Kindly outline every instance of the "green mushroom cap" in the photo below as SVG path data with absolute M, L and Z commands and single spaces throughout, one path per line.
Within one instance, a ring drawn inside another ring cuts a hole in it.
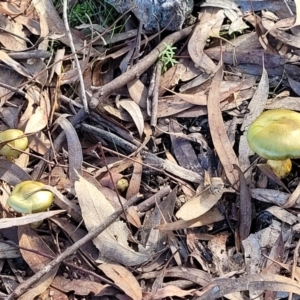
M 291 110 L 280 109 L 276 110 L 272 110 L 264 112 L 256 119 L 253 122 L 250 126 L 247 132 L 247 140 L 250 148 L 261 157 L 273 160 L 282 160 L 290 158 L 300 158 L 300 114 Z
M 46 190 L 42 190 L 44 184 L 40 182 L 34 181 L 25 181 L 16 185 L 7 201 L 10 207 L 11 207 L 17 212 L 26 214 L 30 213 L 34 213 L 46 211 L 49 208 L 53 201 L 54 196 L 51 192 Z

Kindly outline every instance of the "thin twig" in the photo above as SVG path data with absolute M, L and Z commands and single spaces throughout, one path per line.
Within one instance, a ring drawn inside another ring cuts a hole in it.
M 129 225 L 129 222 L 127 218 L 127 216 L 125 212 L 124 207 L 119 194 L 118 190 L 114 181 L 111 173 L 107 163 L 106 157 L 104 153 L 103 148 L 101 143 L 99 143 L 101 155 L 103 160 L 105 164 L 105 166 L 110 177 L 111 183 L 116 194 L 120 205 L 123 210 L 125 220 Z
M 78 270 L 86 274 L 88 274 L 95 277 L 104 282 L 118 289 L 120 289 L 118 286 L 111 281 L 104 277 L 92 271 L 84 269 L 85 268 L 76 265 L 65 260 L 62 263 L 67 266 Z M 23 247 L 20 246 L 11 241 L 1 240 L 1 244 L 2 243 L 9 245 L 18 249 L 30 252 L 38 255 L 44 257 L 51 259 L 55 259 L 55 257 L 46 253 L 41 252 L 36 250 Z
M 24 293 L 33 285 L 45 275 L 71 255 L 86 243 L 96 237 L 115 221 L 123 212 L 122 208 L 116 209 L 116 211 L 103 221 L 104 222 L 91 231 L 85 236 L 74 244 L 64 252 L 58 256 L 53 260 L 46 266 L 30 278 L 18 286 L 5 300 L 12 300 L 18 297 Z M 124 205 L 124 209 L 126 210 L 139 200 L 139 196 L 135 196 L 128 200 Z
M 150 125 L 154 127 L 157 125 L 157 121 L 158 103 L 158 97 L 159 85 L 161 76 L 162 68 L 162 62 L 160 61 L 158 61 L 155 68 L 155 82 L 152 96 L 151 107 L 151 120 Z
M 74 55 L 74 58 L 78 73 L 78 75 L 80 86 L 80 90 L 81 98 L 83 103 L 84 109 L 86 113 L 89 113 L 88 105 L 87 100 L 85 87 L 81 68 L 76 51 L 74 44 L 72 35 L 70 29 L 67 16 L 67 8 L 68 0 L 64 0 L 63 3 L 63 16 L 65 28 L 70 42 L 70 46 L 71 50 Z
M 147 55 L 129 70 L 107 84 L 101 87 L 94 87 L 94 94 L 91 100 L 90 104 L 90 108 L 94 109 L 101 103 L 102 99 L 106 97 L 112 93 L 119 88 L 124 86 L 130 81 L 138 77 L 147 70 L 150 66 L 154 64 L 158 57 L 161 52 L 165 50 L 167 44 L 168 45 L 172 46 L 173 44 L 186 37 L 192 32 L 193 26 L 179 31 L 172 34 L 168 36 Z

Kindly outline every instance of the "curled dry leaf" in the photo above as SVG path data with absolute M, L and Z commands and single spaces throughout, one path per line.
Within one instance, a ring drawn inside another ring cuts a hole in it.
M 176 217 L 187 221 L 198 217 L 206 213 L 221 199 L 222 195 L 226 192 L 232 193 L 236 192 L 232 189 L 226 188 L 215 188 L 213 184 L 211 187 L 205 190 L 192 198 L 182 206 L 176 214 Z
M 235 153 L 229 140 L 223 120 L 222 115 L 220 108 L 220 84 L 222 80 L 223 74 L 222 64 L 219 64 L 215 75 L 212 81 L 211 88 L 210 92 L 209 92 L 207 108 L 208 110 L 208 120 L 211 134 L 214 146 L 217 153 L 219 157 L 225 171 L 227 177 L 229 181 L 232 185 L 237 186 L 239 181 L 238 172 L 234 169 L 233 165 L 238 165 L 238 160 Z
M 138 106 L 142 109 L 146 109 L 147 107 L 147 102 L 148 90 L 142 82 L 138 79 L 134 79 L 127 84 L 128 90 L 131 97 Z
M 75 129 L 70 122 L 65 117 L 61 116 L 56 120 L 56 123 L 60 125 L 63 129 L 66 135 L 68 146 L 69 169 L 69 179 L 72 180 L 76 180 L 77 178 L 77 174 L 81 174 L 83 158 L 82 150 L 80 141 L 79 140 L 77 133 Z
M 140 190 L 140 187 L 142 179 L 142 174 L 143 168 L 141 155 L 139 154 L 137 154 L 133 166 L 133 170 L 131 179 L 129 185 L 126 195 L 126 199 L 129 199 L 138 194 Z
M 43 129 L 47 126 L 48 118 L 47 114 L 46 113 L 42 108 L 38 106 L 35 110 L 34 114 L 29 119 L 24 132 L 26 133 L 30 133 L 37 132 Z
M 140 136 L 141 137 L 143 133 L 144 125 L 144 120 L 143 115 L 140 108 L 134 101 L 128 100 L 123 100 L 119 102 L 119 104 L 120 106 L 129 113 L 137 128 Z
M 136 300 L 141 300 L 142 298 L 142 291 L 140 286 L 138 282 L 131 272 L 123 267 L 123 266 L 115 264 L 103 264 L 97 267 L 108 277 L 113 280 L 114 283 L 128 295 L 131 299 Z
M 224 10 L 209 9 L 203 13 L 200 18 L 200 22 L 196 26 L 191 38 L 190 39 L 188 45 L 188 50 L 190 55 L 196 66 L 203 70 L 207 73 L 210 74 L 214 72 L 215 66 L 214 62 L 204 53 L 204 48 L 206 44 L 207 39 L 209 36 L 212 27 L 217 23 L 224 19 Z
M 59 16 L 58 13 L 53 4 L 52 1 L 48 0 L 35 0 L 31 2 L 33 3 L 32 4 L 35 8 L 41 19 L 42 17 L 45 23 L 46 23 L 48 28 L 50 29 L 52 34 L 55 33 L 59 33 L 61 34 L 59 38 L 59 40 L 63 43 L 70 46 L 70 42 L 63 22 Z M 82 39 L 80 39 L 78 35 L 73 34 L 73 39 L 74 45 L 76 50 L 80 50 L 83 46 L 83 42 Z
M 113 261 L 115 261 L 127 266 L 131 266 L 141 264 L 149 259 L 149 255 L 143 247 L 139 247 L 140 252 L 136 252 L 128 246 L 127 238 L 130 233 L 124 222 L 117 220 L 93 240 L 93 242 L 100 251 L 101 255 Z M 75 189 L 82 212 L 82 216 L 86 226 L 89 232 L 100 224 L 115 211 L 113 207 L 110 203 L 99 190 L 79 175 L 79 181 L 75 181 Z

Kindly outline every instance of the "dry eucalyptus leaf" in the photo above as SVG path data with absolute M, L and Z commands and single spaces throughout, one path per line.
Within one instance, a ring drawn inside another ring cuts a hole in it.
M 131 299 L 136 300 L 142 300 L 142 290 L 138 282 L 132 273 L 121 265 L 113 264 L 103 264 L 97 267 L 109 278 L 112 279 L 114 283 L 126 293 Z
M 194 294 L 195 290 L 196 289 L 188 290 L 184 290 L 174 285 L 168 285 L 164 287 L 157 290 L 155 294 L 151 297 L 151 300 L 160 300 L 169 297 L 178 297 L 183 298 L 187 296 L 191 296 Z
M 54 257 L 55 255 L 53 252 L 43 239 L 32 229 L 27 225 L 18 228 L 19 246 L 22 247 L 20 250 L 23 258 L 32 270 L 36 273 L 42 269 L 52 261 L 52 259 L 23 249 L 22 248 L 28 249 L 40 252 Z M 46 274 L 30 289 L 18 299 L 26 300 L 29 299 L 34 299 L 38 295 L 45 291 L 50 285 L 56 275 L 59 268 L 58 264 L 57 266 L 53 268 Z
M 212 184 L 212 186 L 208 188 L 199 194 L 195 196 L 183 205 L 176 214 L 176 217 L 187 221 L 198 217 L 206 213 L 221 199 L 222 195 L 226 192 L 232 193 L 236 192 L 233 189 L 225 188 L 221 186 L 219 187 L 216 185 Z
M 139 247 L 140 252 L 136 252 L 128 246 L 127 238 L 130 233 L 125 223 L 119 220 L 117 220 L 94 239 L 93 242 L 100 251 L 101 255 L 102 256 L 110 260 L 118 262 L 126 266 L 132 266 L 140 264 L 148 260 L 150 255 L 141 247 Z M 79 175 L 79 181 L 75 181 L 75 189 L 82 212 L 82 216 L 86 226 L 89 232 L 101 224 L 103 221 L 115 211 L 112 205 L 98 189 Z
M 227 232 L 223 232 L 213 236 L 213 237 L 208 243 L 208 247 L 212 254 L 212 258 L 217 270 L 219 276 L 222 276 L 231 271 L 229 263 L 229 256 L 227 251 L 226 242 L 229 235 L 229 233 Z
M 154 228 L 163 231 L 170 231 L 184 229 L 189 228 L 198 227 L 215 223 L 216 222 L 224 220 L 225 217 L 220 212 L 215 206 L 208 211 L 202 215 L 196 218 L 189 220 L 179 220 L 175 221 L 175 222 L 162 224 Z
M 67 293 L 70 292 L 74 292 L 76 295 L 87 296 L 91 293 L 95 294 L 95 295 L 100 293 L 101 291 L 107 287 L 107 285 L 103 285 L 97 282 L 84 280 L 74 279 L 68 279 L 61 276 L 56 276 L 51 284 L 51 286 L 52 286 L 58 289 Z
M 21 65 L 21 64 L 14 60 L 10 57 L 9 57 L 7 53 L 1 50 L 0 53 L 0 61 L 2 61 L 2 62 L 10 67 L 18 73 L 26 77 L 30 78 L 33 76 L 27 71 L 28 70 Z
M 130 100 L 121 100 L 123 101 L 119 101 L 119 105 L 130 114 L 130 115 L 138 130 L 140 137 L 142 136 L 144 127 L 144 120 L 143 115 L 140 108 L 134 101 Z
M 0 24 L 1 28 L 5 29 L 7 32 L 1 32 L 0 39 L 1 44 L 3 45 L 6 50 L 19 51 L 24 51 L 27 49 L 27 45 L 25 40 L 26 38 L 24 30 L 22 25 L 2 14 L 0 16 Z
M 1 218 L 0 221 L 0 229 L 9 228 L 16 226 L 19 226 L 41 221 L 47 218 L 49 218 L 66 211 L 62 210 L 57 210 L 55 211 L 50 211 L 37 213 L 15 218 Z
M 48 0 L 35 0 L 31 2 L 41 19 L 42 17 L 44 21 L 47 25 L 47 27 L 52 31 L 49 33 L 59 33 L 61 34 L 59 38 L 59 40 L 63 43 L 70 46 L 70 42 L 63 22 L 59 16 L 58 13 L 53 4 L 52 1 Z M 73 34 L 73 42 L 76 50 L 82 49 L 83 45 L 83 40 L 77 35 Z
M 33 114 L 29 119 L 25 129 L 25 133 L 31 133 L 39 131 L 43 129 L 47 126 L 48 121 L 48 117 L 46 113 L 42 108 L 38 106 Z
M 268 208 L 265 210 L 269 212 L 278 219 L 285 223 L 286 223 L 292 226 L 293 225 L 298 221 L 298 218 L 294 215 L 286 210 L 277 206 L 273 206 Z
M 220 61 L 214 77 L 212 81 L 211 88 L 209 93 L 207 106 L 208 114 L 208 119 L 212 140 L 215 147 L 215 150 L 217 153 L 223 166 L 224 170 L 229 181 L 233 185 L 237 187 L 239 180 L 238 172 L 234 169 L 233 165 L 238 165 L 238 160 L 228 137 L 224 123 L 220 107 L 220 85 L 222 81 L 223 75 L 223 69 Z
M 209 74 L 213 73 L 215 66 L 214 62 L 204 53 L 204 48 L 206 44 L 207 38 L 208 38 L 212 28 L 215 24 L 224 19 L 224 11 L 215 9 L 208 9 L 200 16 L 200 22 L 196 26 L 188 44 L 188 50 L 192 60 L 194 61 L 195 65 Z
M 135 80 L 130 81 L 127 85 L 129 93 L 134 102 L 142 109 L 146 109 L 147 107 L 147 100 L 148 90 L 144 84 L 138 79 L 133 79 Z
M 60 116 L 55 122 L 61 126 L 64 131 L 66 135 L 68 146 L 69 169 L 69 179 L 72 180 L 76 180 L 77 178 L 77 173 L 81 174 L 83 158 L 82 150 L 80 141 L 79 140 L 77 133 L 75 129 L 72 125 L 69 120 L 67 120 L 64 116 Z

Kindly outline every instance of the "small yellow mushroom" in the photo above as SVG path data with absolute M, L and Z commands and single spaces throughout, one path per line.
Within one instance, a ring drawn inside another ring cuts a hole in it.
M 119 180 L 118 181 L 116 185 L 117 190 L 121 193 L 125 191 L 126 189 L 127 191 L 128 185 L 129 187 L 128 180 L 126 178 L 122 178 Z
M 50 191 L 46 190 L 42 190 L 44 184 L 40 182 L 34 181 L 25 181 L 16 185 L 7 201 L 8 205 L 12 208 L 17 212 L 26 214 L 30 213 L 34 213 L 46 211 L 49 208 L 53 201 L 53 195 Z
M 24 135 L 23 131 L 16 129 L 9 129 L 0 133 L 0 142 L 10 141 L 0 149 L 0 154 L 4 156 L 9 160 L 13 160 L 13 159 L 18 157 L 21 153 L 19 150 L 24 151 L 28 146 L 28 138 Z
M 291 110 L 281 109 L 276 110 L 272 110 L 264 112 L 256 119 L 253 122 L 250 126 L 247 132 L 247 140 L 250 148 L 261 157 L 268 159 L 267 163 L 278 177 L 282 178 L 286 176 L 290 173 L 292 167 L 291 158 L 300 158 L 300 114 Z

